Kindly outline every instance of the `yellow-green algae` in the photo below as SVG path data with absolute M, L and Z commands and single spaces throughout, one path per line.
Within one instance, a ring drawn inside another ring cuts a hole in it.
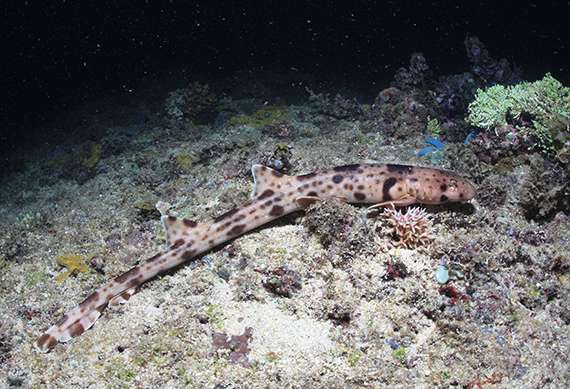
M 64 255 L 57 258 L 56 261 L 58 264 L 66 267 L 67 271 L 56 276 L 56 281 L 61 283 L 62 281 L 66 279 L 76 270 L 80 272 L 85 272 L 89 269 L 84 260 L 83 261 L 83 256 L 79 255 L 70 254 L 68 255 Z
M 286 112 L 288 107 L 284 105 L 281 106 L 269 105 L 264 107 L 256 112 L 250 115 L 243 115 L 235 116 L 230 119 L 230 123 L 232 126 L 239 125 L 246 125 L 257 128 L 263 126 L 272 122 L 276 120 L 289 120 L 292 116 L 292 114 Z

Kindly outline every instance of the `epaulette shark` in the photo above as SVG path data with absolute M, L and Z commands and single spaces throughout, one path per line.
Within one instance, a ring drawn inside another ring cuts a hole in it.
M 70 311 L 38 338 L 36 347 L 42 352 L 46 352 L 56 346 L 58 342 L 66 342 L 84 332 L 93 325 L 107 306 L 117 306 L 127 301 L 139 285 L 159 274 L 255 228 L 289 213 L 303 209 L 314 202 L 329 198 L 335 198 L 345 202 L 375 204 L 367 209 L 371 211 L 387 205 L 405 206 L 417 203 L 438 204 L 449 202 L 467 202 L 476 196 L 475 187 L 457 174 L 432 168 L 386 164 L 353 164 L 296 176 L 288 176 L 264 166 L 254 164 L 252 171 L 255 183 L 253 199 L 208 222 L 197 222 L 170 216 L 161 216 L 166 233 L 166 249 L 143 262 L 103 286 Z

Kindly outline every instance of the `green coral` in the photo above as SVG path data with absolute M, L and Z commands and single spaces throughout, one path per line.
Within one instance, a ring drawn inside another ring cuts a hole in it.
M 441 131 L 441 127 L 439 122 L 437 118 L 431 119 L 428 115 L 428 121 L 427 128 L 428 132 L 431 136 L 435 138 L 439 138 Z
M 468 123 L 486 130 L 495 130 L 508 124 L 506 119 L 510 116 L 517 121 L 524 121 L 527 117 L 532 122 L 532 126 L 523 126 L 524 135 L 535 137 L 536 146 L 546 151 L 554 151 L 561 148 L 570 139 L 568 130 L 570 123 L 570 88 L 565 87 L 548 73 L 542 80 L 531 83 L 526 82 L 511 86 L 496 85 L 485 90 L 479 90 L 476 99 L 469 106 Z
M 257 112 L 250 115 L 241 115 L 235 116 L 230 119 L 230 123 L 232 126 L 239 125 L 246 125 L 257 128 L 271 123 L 276 120 L 288 120 L 293 116 L 284 112 L 288 107 L 284 105 L 282 106 L 268 105 L 257 111 Z

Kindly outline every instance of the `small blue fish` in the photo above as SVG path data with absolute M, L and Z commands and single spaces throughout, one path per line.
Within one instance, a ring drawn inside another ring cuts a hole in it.
M 431 150 L 442 149 L 444 148 L 444 144 L 440 141 L 436 139 L 432 138 L 426 138 L 424 141 L 434 146 L 430 146 L 426 147 L 420 151 L 418 155 L 421 157 L 431 151 Z

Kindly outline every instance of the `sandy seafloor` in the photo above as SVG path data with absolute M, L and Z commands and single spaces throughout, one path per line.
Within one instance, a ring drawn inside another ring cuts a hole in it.
M 561 213 L 539 222 L 527 219 L 518 201 L 530 165 L 522 163 L 509 170 L 458 161 L 458 144 L 434 167 L 453 170 L 476 181 L 479 194 L 470 204 L 432 206 L 425 209 L 433 215 L 435 241 L 415 249 L 396 248 L 380 218 L 366 218 L 363 206 L 326 204 L 327 208 L 289 215 L 250 232 L 144 284 L 123 307 L 106 309 L 90 331 L 42 355 L 34 347 L 35 340 L 64 314 L 105 283 L 164 248 L 164 232 L 154 205 L 161 201 L 170 205 L 169 214 L 205 222 L 248 200 L 252 192 L 251 164 L 267 161 L 286 144 L 291 175 L 347 164 L 372 162 L 435 166 L 419 156 L 425 134 L 398 140 L 359 121 L 333 119 L 306 104 L 286 108 L 295 132 L 277 137 L 247 125 L 181 126 L 153 112 L 143 124 L 136 108 L 102 103 L 98 110 L 75 111 L 68 115 L 108 124 L 107 132 L 86 145 L 82 136 L 22 155 L 20 171 L 5 177 L 0 195 L 0 322 L 0 386 L 36 388 L 383 388 L 558 388 L 570 386 L 569 239 L 568 216 Z M 55 157 L 113 141 L 125 148 L 98 158 L 92 170 L 58 173 L 46 164 Z M 238 335 L 252 327 L 246 356 L 249 366 L 233 361 L 230 350 L 214 348 L 214 332 Z M 65 255 L 80 255 L 90 270 L 56 280 L 67 269 L 56 262 Z M 435 270 L 443 264 L 461 272 L 465 278 L 452 277 L 444 288 L 434 278 Z M 307 227 L 309 217 L 333 230 L 327 243 Z M 268 285 L 277 283 L 285 290 L 274 294 Z M 113 115 L 126 117 L 120 125 L 109 118 Z

